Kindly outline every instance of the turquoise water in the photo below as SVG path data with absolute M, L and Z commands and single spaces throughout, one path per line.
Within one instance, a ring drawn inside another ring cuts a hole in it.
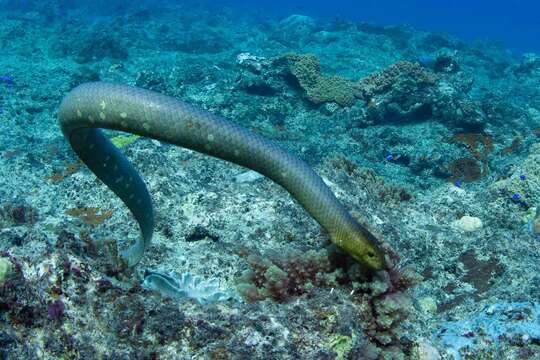
M 540 204 L 540 65 L 537 5 L 525 1 L 466 4 L 461 2 L 329 2 L 151 1 L 138 2 L 0 1 L 0 314 L 0 359 L 540 359 L 539 285 Z M 118 170 L 97 143 L 60 129 L 60 102 L 74 88 L 86 82 L 108 82 L 141 88 L 172 97 L 155 103 L 136 100 L 128 89 L 75 97 L 70 119 L 77 127 L 115 127 L 102 132 L 134 166 L 134 173 Z M 381 270 L 369 269 L 362 240 L 347 248 L 334 223 L 350 231 L 342 220 L 348 212 L 385 260 Z M 327 213 L 328 201 L 316 202 L 319 175 L 345 210 Z M 249 130 L 231 142 L 227 120 Z M 130 244 L 141 244 L 138 262 L 126 258 Z M 153 209 L 136 201 L 145 190 L 151 196 Z M 145 185 L 130 193 L 129 185 L 138 173 Z M 315 173 L 289 167 L 301 158 Z M 287 153 L 277 151 L 251 134 L 258 134 Z M 195 136 L 172 144 L 183 130 Z M 148 215 L 142 227 L 146 237 L 141 243 L 138 221 Z M 81 162 L 71 145 L 87 150 Z M 170 109 L 182 100 L 183 117 Z M 107 186 L 93 174 L 110 179 Z M 163 124 L 154 114 L 163 110 Z M 178 127 L 158 128 L 177 121 Z M 139 215 L 136 220 L 123 202 Z M 137 135 L 119 130 L 136 129 Z

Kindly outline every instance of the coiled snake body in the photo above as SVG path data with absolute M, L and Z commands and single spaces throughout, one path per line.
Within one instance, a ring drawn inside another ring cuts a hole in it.
M 254 170 L 268 177 L 285 188 L 328 232 L 333 242 L 358 261 L 373 269 L 380 269 L 383 265 L 383 256 L 375 237 L 355 220 L 339 202 L 324 182 L 304 161 L 267 139 L 218 116 L 171 97 L 138 88 L 101 82 L 81 84 L 65 96 L 59 110 L 59 120 L 62 131 L 74 150 L 91 171 L 119 196 L 135 217 L 141 229 L 142 238 L 123 254 L 130 268 L 138 263 L 151 240 L 154 221 L 153 209 L 150 196 L 144 183 L 135 169 L 127 159 L 98 128 L 104 128 L 118 130 L 152 138 L 214 156 Z

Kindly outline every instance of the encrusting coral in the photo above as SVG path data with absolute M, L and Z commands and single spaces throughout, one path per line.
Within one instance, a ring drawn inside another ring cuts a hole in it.
M 291 75 L 297 80 L 300 87 L 305 91 L 307 99 L 315 104 L 320 104 L 326 102 L 335 102 L 342 106 L 350 106 L 354 104 L 356 97 L 360 94 L 358 86 L 351 81 L 339 76 L 327 76 L 322 74 L 319 60 L 312 54 L 298 55 L 300 54 L 287 54 L 275 59 L 274 62 L 278 65 L 283 62 L 287 63 L 287 68 Z

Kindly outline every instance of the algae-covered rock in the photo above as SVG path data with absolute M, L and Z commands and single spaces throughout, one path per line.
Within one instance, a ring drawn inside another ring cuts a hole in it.
M 320 63 L 316 56 L 312 54 L 299 55 L 295 54 L 288 54 L 284 55 L 284 59 L 289 60 L 289 69 L 291 73 L 298 81 L 303 88 L 310 88 L 315 86 L 322 76 L 321 74 Z
M 351 82 L 343 78 L 336 76 L 330 77 L 322 77 L 316 85 L 308 91 L 308 96 L 313 102 L 318 103 L 334 101 L 335 102 L 342 106 L 353 106 L 355 99 L 355 88 Z
M 359 95 L 359 88 L 353 82 L 338 76 L 326 76 L 321 73 L 320 63 L 316 56 L 312 54 L 298 55 L 300 54 L 287 54 L 277 59 L 277 61 L 284 60 L 287 64 L 288 70 L 292 76 L 296 79 L 300 87 L 305 91 L 307 99 L 315 104 L 319 104 L 327 102 L 334 102 L 342 106 L 352 106 L 355 101 L 355 97 Z
M 0 260 L 0 285 L 4 282 L 7 277 L 11 272 L 13 267 L 11 261 L 6 257 L 1 257 Z

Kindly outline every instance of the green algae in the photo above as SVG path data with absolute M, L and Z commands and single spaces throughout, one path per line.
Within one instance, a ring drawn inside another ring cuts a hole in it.
M 337 334 L 331 338 L 328 344 L 329 348 L 337 354 L 336 359 L 341 360 L 347 359 L 347 356 L 350 352 L 352 350 L 355 338 L 353 335 L 353 337 Z
M 6 279 L 11 272 L 13 267 L 11 262 L 8 258 L 4 257 L 0 257 L 0 285 L 3 284 Z

